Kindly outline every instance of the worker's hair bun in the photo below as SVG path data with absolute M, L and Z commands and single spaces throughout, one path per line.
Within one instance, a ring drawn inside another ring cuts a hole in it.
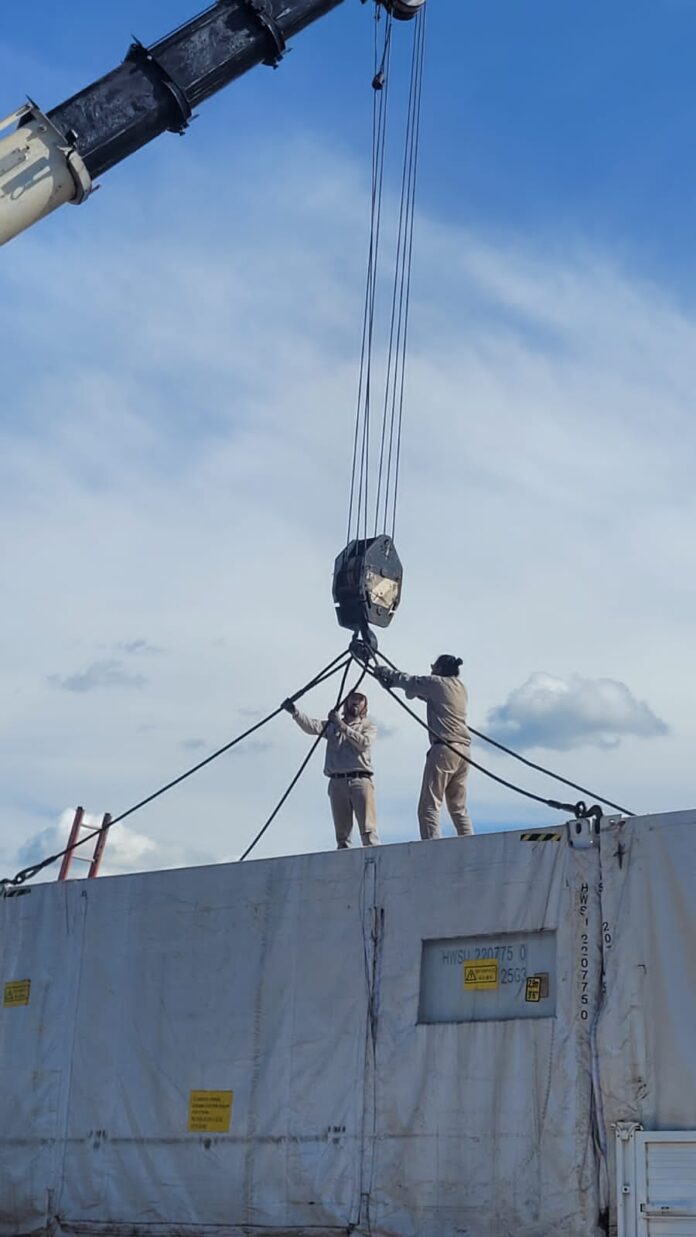
M 458 676 L 460 666 L 463 664 L 462 659 L 449 654 L 443 654 L 438 657 L 436 662 L 437 668 L 436 672 L 446 677 L 451 676 Z

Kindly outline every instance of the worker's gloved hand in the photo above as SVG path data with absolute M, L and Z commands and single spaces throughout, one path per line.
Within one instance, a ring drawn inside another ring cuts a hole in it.
M 340 719 L 340 715 L 338 709 L 331 709 L 328 714 L 328 722 L 336 724 Z
M 298 712 L 294 703 L 291 699 L 287 698 L 282 703 L 281 708 L 293 716 Z
M 376 678 L 384 687 L 388 687 L 392 684 L 394 672 L 387 668 L 380 666 L 374 672 Z

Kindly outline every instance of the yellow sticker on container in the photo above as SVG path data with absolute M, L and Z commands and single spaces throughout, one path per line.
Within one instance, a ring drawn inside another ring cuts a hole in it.
M 482 959 L 474 961 L 465 962 L 463 966 L 464 990 L 490 990 L 497 989 L 499 981 L 498 972 L 498 959 Z
M 204 1132 L 225 1133 L 229 1132 L 231 1121 L 233 1098 L 233 1092 L 229 1090 L 223 1091 L 202 1090 L 190 1092 L 188 1119 L 188 1130 L 194 1132 Z
M 25 1006 L 29 1004 L 30 996 L 31 981 L 27 979 L 8 982 L 4 986 L 3 1006 L 7 1007 Z

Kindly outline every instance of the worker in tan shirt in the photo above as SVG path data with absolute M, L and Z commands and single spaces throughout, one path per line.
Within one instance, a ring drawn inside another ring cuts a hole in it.
M 354 820 L 357 821 L 363 846 L 379 845 L 376 816 L 372 760 L 372 746 L 378 729 L 367 715 L 368 700 L 361 692 L 352 692 L 346 699 L 341 711 L 332 710 L 325 721 L 313 719 L 298 710 L 289 699 L 282 704 L 303 731 L 310 735 L 323 735 L 326 741 L 324 772 L 328 779 L 328 790 L 338 849 L 350 848 Z
M 421 839 L 426 840 L 440 837 L 440 811 L 444 799 L 457 832 L 461 836 L 470 835 L 473 830 L 467 807 L 467 783 L 469 764 L 466 755 L 470 750 L 471 736 L 466 723 L 468 700 L 467 690 L 459 677 L 460 658 L 442 654 L 433 662 L 430 676 L 411 676 L 381 667 L 376 675 L 384 685 L 404 690 L 407 698 L 419 698 L 427 702 L 427 720 L 431 745 L 427 753 L 418 808 L 418 815 Z

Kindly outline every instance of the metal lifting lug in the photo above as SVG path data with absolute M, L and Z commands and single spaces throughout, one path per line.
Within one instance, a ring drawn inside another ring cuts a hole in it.
M 409 20 L 415 17 L 419 11 L 423 8 L 427 0 L 378 0 L 396 20 Z
M 351 541 L 335 560 L 333 583 L 333 596 L 339 625 L 360 634 L 371 644 L 374 638 L 370 637 L 369 626 L 388 627 L 401 600 L 403 572 L 402 565 L 392 539 L 386 535 Z

